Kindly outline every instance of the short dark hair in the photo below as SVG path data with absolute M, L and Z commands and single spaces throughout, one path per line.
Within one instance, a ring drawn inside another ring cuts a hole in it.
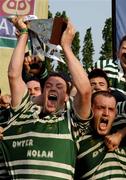
M 27 78 L 25 82 L 28 83 L 30 81 L 36 81 L 40 83 L 39 77 L 38 79 L 36 76 L 31 76 Z
M 106 97 L 113 97 L 115 100 L 117 104 L 117 102 L 115 96 L 110 92 L 112 91 L 96 91 L 96 92 L 92 94 L 91 103 L 92 105 L 94 102 L 94 100 L 96 96 L 101 95 L 105 96 Z
M 43 90 L 46 81 L 51 77 L 53 76 L 54 77 L 59 77 L 63 79 L 66 83 L 67 87 L 67 94 L 69 95 L 71 90 L 72 84 L 71 79 L 68 74 L 67 74 L 63 72 L 58 73 L 60 72 L 50 72 L 44 80 L 43 78 L 42 88 Z
M 108 77 L 105 71 L 99 68 L 97 68 L 93 69 L 90 73 L 89 71 L 88 76 L 89 80 L 93 78 L 100 77 L 102 77 L 106 80 L 108 88 L 109 88 L 110 85 Z

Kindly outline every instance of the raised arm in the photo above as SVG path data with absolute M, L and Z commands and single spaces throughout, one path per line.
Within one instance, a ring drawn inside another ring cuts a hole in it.
M 82 64 L 79 61 L 75 56 L 72 51 L 71 47 L 73 39 L 75 35 L 75 30 L 73 26 L 69 20 L 68 23 L 67 28 L 64 32 L 61 41 L 61 45 L 64 51 L 65 55 L 67 59 L 67 62 L 68 68 L 71 74 L 73 82 L 77 90 L 77 93 L 74 100 L 74 105 L 76 112 L 80 117 L 84 119 L 88 118 L 90 112 L 91 104 L 91 88 L 90 83 L 88 79 L 87 74 L 83 68 Z
M 25 23 L 23 22 L 22 18 L 18 18 L 18 16 L 14 23 L 17 26 L 15 27 L 19 27 L 22 32 L 19 37 L 16 48 L 14 49 L 10 62 L 8 69 L 8 76 L 10 87 L 12 102 L 11 102 L 13 107 L 15 107 L 19 104 L 20 104 L 22 97 L 24 94 L 26 86 L 22 78 L 22 70 L 24 58 L 25 51 L 28 38 L 27 27 Z

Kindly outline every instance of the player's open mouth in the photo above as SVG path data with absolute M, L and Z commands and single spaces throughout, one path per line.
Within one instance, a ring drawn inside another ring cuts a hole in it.
M 105 130 L 107 127 L 108 123 L 108 119 L 103 119 L 105 118 L 101 119 L 100 124 L 100 126 L 99 126 L 101 130 Z
M 57 101 L 57 96 L 53 94 L 51 94 L 48 96 L 48 100 Z

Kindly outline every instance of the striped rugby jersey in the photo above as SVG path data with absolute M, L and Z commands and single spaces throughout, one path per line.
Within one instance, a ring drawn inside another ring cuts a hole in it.
M 116 179 L 121 180 L 126 179 L 126 144 L 125 137 L 123 140 L 120 145 L 116 150 L 112 152 L 108 152 L 106 147 L 104 143 L 104 137 L 97 135 L 92 129 L 89 133 L 81 138 L 79 142 L 80 149 L 77 158 L 75 176 L 75 180 L 83 179 L 88 180 L 114 180 Z M 113 125 L 111 134 L 122 128 L 125 126 L 126 128 L 126 115 L 122 115 L 120 114 L 114 122 Z M 90 125 L 89 128 L 91 129 Z
M 79 137 L 81 133 L 78 130 L 78 125 L 77 118 L 74 113 L 72 108 L 68 108 L 66 111 L 59 113 L 45 116 L 43 119 L 40 119 L 35 109 L 36 105 L 31 102 L 27 92 L 22 101 L 21 105 L 17 108 L 12 110 L 13 116 L 10 121 L 4 132 L 4 139 L 0 145 L 0 150 L 2 150 L 5 160 L 6 166 L 7 166 L 12 177 L 12 179 L 31 179 L 29 180 L 36 179 L 46 179 L 50 180 L 69 179 L 67 180 L 73 179 L 77 149 L 75 142 Z
M 111 89 L 119 90 L 120 91 L 126 95 L 126 76 L 125 76 L 122 68 L 120 62 L 120 60 L 118 59 L 115 61 L 114 61 L 110 59 L 109 61 L 103 60 L 104 61 L 100 60 L 102 61 L 98 60 L 95 64 L 94 67 L 96 68 L 100 68 L 104 70 L 106 73 L 109 79 Z

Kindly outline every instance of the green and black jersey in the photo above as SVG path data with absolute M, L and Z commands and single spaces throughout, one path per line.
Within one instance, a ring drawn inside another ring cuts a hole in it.
M 108 152 L 104 142 L 104 137 L 100 136 L 94 132 L 94 130 L 89 125 L 90 132 L 78 141 L 80 149 L 77 157 L 75 177 L 75 180 L 85 179 L 86 180 L 113 180 L 117 179 L 119 180 L 126 179 L 126 142 L 124 137 L 124 139 L 119 147 L 119 148 L 112 152 Z M 116 132 L 119 129 L 123 128 L 125 126 L 126 128 L 126 115 L 124 116 L 119 115 L 112 127 L 112 133 Z
M 76 117 L 72 108 L 68 108 L 66 111 L 62 112 L 56 114 L 48 115 L 40 119 L 35 109 L 36 106 L 31 102 L 27 92 L 22 101 L 21 105 L 17 108 L 13 110 L 13 116 L 10 121 L 4 132 L 4 139 L 1 143 L 1 151 L 3 152 L 7 168 L 9 169 L 9 173 L 12 177 L 12 179 L 28 179 L 32 180 L 39 179 L 55 180 L 64 179 L 69 179 L 67 180 L 73 179 L 74 173 L 76 156 L 77 152 L 76 141 L 80 135 L 78 132 L 77 117 Z
M 104 70 L 106 73 L 108 77 L 111 89 L 117 90 L 125 94 L 126 96 L 126 78 L 124 74 L 123 70 L 120 63 L 120 60 L 118 59 L 114 61 L 110 59 L 111 60 L 99 60 L 95 63 L 94 67 L 96 68 L 100 68 Z

